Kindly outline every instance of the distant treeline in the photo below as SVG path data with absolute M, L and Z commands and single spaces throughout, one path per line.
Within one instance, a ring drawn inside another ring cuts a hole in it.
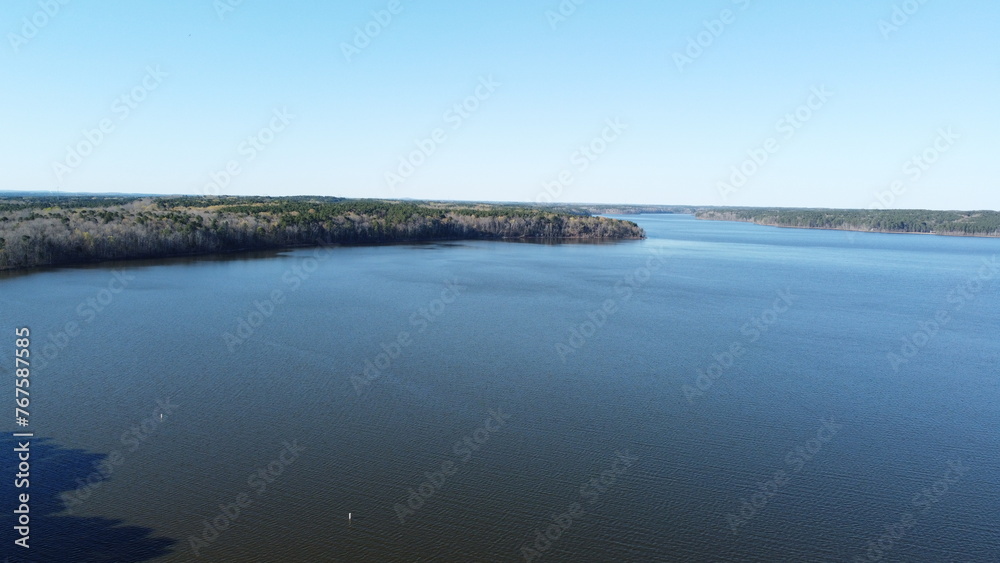
M 451 239 L 642 239 L 646 234 L 635 223 L 560 211 L 512 205 L 421 203 L 310 197 L 269 198 L 261 197 L 160 197 L 34 196 L 0 199 L 0 270 L 110 260 L 278 248 L 318 244 L 394 242 Z
M 858 210 L 766 208 L 718 208 L 707 210 L 703 209 L 696 212 L 696 217 L 700 219 L 753 222 L 762 225 L 893 233 L 928 233 L 944 235 L 979 236 L 1000 236 L 1000 211 L 968 211 L 888 210 Z
M 551 203 L 538 206 L 571 213 L 590 214 L 619 215 L 654 214 L 692 214 L 701 208 L 686 206 L 652 205 L 640 204 L 585 204 Z

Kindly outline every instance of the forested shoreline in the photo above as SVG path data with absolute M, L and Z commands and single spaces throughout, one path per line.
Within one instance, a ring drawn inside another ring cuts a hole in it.
M 586 205 L 564 204 L 553 206 L 346 199 L 331 197 L 198 197 L 70 195 L 26 195 L 17 197 L 0 197 L 0 270 L 117 260 L 274 249 L 323 244 L 355 244 L 448 240 L 587 239 L 604 240 L 645 238 L 645 232 L 634 222 L 596 216 L 592 213 L 627 212 L 692 213 L 699 219 L 748 222 L 770 226 L 894 233 L 920 233 L 963 236 L 1000 237 L 1000 211 L 864 210 L 769 208 L 717 208 L 672 206 Z
M 781 208 L 718 208 L 697 210 L 695 214 L 697 219 L 749 222 L 761 225 L 782 227 L 826 229 L 890 233 L 917 233 L 959 236 L 1000 237 L 1000 212 L 990 211 L 879 210 L 799 209 Z
M 28 196 L 0 198 L 0 270 L 104 261 L 282 248 L 308 245 L 484 239 L 644 239 L 645 232 L 633 222 L 515 205 L 461 204 L 308 197 L 151 197 L 85 196 Z

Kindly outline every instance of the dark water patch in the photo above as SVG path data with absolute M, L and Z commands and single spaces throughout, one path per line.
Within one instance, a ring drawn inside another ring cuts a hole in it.
M 48 439 L 28 438 L 21 442 L 30 441 L 30 468 L 27 488 L 16 488 L 14 479 L 4 479 L 2 488 L 5 505 L 0 523 L 7 538 L 17 524 L 12 506 L 21 494 L 29 494 L 29 549 L 14 546 L 13 539 L 5 542 L 1 553 L 12 562 L 22 561 L 34 563 L 101 562 L 136 563 L 150 560 L 169 554 L 176 541 L 169 538 L 155 537 L 152 529 L 124 524 L 123 520 L 105 518 L 68 515 L 61 494 L 77 489 L 81 485 L 75 479 L 94 473 L 96 465 L 101 463 L 107 456 L 63 447 Z M 0 439 L 0 471 L 5 476 L 13 476 L 17 471 L 17 460 L 12 450 L 20 446 L 17 439 L 5 436 Z

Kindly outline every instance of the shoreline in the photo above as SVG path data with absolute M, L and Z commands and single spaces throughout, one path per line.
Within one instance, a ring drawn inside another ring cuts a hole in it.
M 639 237 L 602 238 L 596 237 L 523 237 L 489 238 L 437 238 L 385 241 L 343 242 L 327 242 L 312 244 L 298 244 L 267 247 L 198 251 L 182 253 L 167 253 L 160 255 L 149 255 L 93 260 L 68 261 L 34 265 L 26 267 L 0 269 L 0 280 L 6 277 L 46 271 L 61 268 L 86 267 L 103 267 L 151 261 L 193 259 L 215 257 L 222 259 L 239 258 L 239 255 L 264 254 L 275 254 L 292 250 L 327 247 L 371 247 L 444 243 L 455 243 L 484 241 L 518 243 L 553 244 L 609 244 L 647 239 L 646 235 Z
M 972 234 L 906 231 L 867 230 L 850 228 L 836 227 L 816 227 L 793 225 L 783 225 L 763 223 L 751 220 L 730 219 L 699 217 L 695 215 L 695 220 L 734 222 L 751 224 L 778 228 L 820 230 L 882 234 L 920 235 L 947 236 L 966 238 L 977 238 L 1000 239 L 1000 234 Z

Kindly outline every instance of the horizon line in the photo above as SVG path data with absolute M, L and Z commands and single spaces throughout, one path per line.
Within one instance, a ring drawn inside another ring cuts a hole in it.
M 382 201 L 497 204 L 502 205 L 520 205 L 544 207 L 551 206 L 613 206 L 683 208 L 813 210 L 852 211 L 926 211 L 949 212 L 1000 212 L 1000 209 L 953 209 L 913 208 L 812 207 L 773 205 L 724 205 L 696 204 L 605 202 L 536 202 L 505 200 L 467 200 L 445 199 L 369 197 L 352 197 L 332 195 L 306 194 L 287 195 L 235 194 L 217 194 L 213 195 L 180 193 L 173 194 L 128 192 L 65 192 L 57 190 L 13 190 L 0 188 L 0 197 L 34 196 L 51 197 L 67 197 L 80 196 L 173 198 L 178 197 L 211 198 L 251 198 L 258 197 L 278 199 L 311 197 L 320 198 L 335 198 L 347 200 L 375 200 Z

